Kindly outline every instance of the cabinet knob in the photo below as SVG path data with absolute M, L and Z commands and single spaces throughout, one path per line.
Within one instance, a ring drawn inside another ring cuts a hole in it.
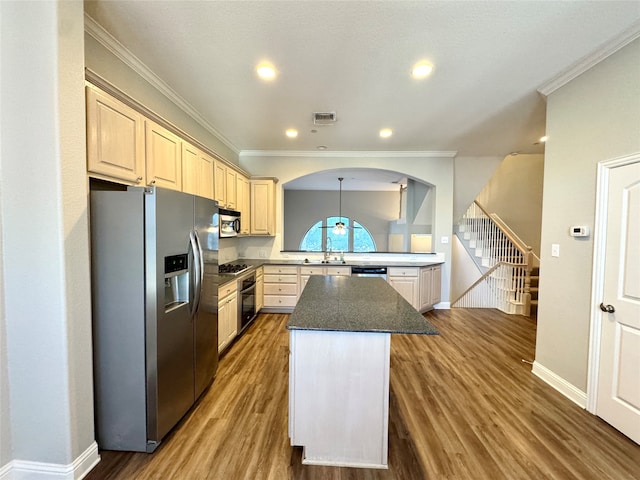
M 155 185 L 156 181 L 155 177 L 149 184 L 150 185 Z
M 143 178 L 142 176 L 138 176 L 136 180 L 138 184 L 139 183 L 141 182 Z

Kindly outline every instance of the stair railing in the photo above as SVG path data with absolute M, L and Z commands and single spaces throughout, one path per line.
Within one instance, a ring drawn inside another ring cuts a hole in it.
M 532 252 L 532 248 L 524 243 L 497 215 L 489 213 L 475 200 L 459 222 L 459 231 L 470 243 L 470 248 L 482 254 L 481 264 L 488 270 L 452 304 L 453 307 L 474 308 L 496 308 L 507 313 L 518 313 L 529 316 L 531 309 L 531 273 L 537 258 Z

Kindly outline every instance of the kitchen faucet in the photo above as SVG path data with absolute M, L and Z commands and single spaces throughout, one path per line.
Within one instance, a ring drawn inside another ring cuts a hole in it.
M 326 242 L 326 249 L 324 255 L 324 261 L 328 263 L 329 262 L 332 251 L 332 239 L 329 237 L 327 237 Z

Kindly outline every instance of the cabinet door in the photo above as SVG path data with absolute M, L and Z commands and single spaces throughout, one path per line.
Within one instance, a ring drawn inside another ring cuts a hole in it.
M 199 190 L 198 185 L 200 173 L 200 157 L 198 149 L 191 145 L 185 142 L 182 142 L 182 154 L 181 158 L 182 166 L 182 191 L 188 193 L 195 195 L 199 195 Z
M 263 275 L 259 268 L 258 270 L 256 280 L 256 312 L 259 312 L 262 308 L 264 304 L 264 284 Z
M 237 189 L 236 193 L 237 199 L 237 209 L 241 214 L 241 228 L 240 233 L 247 236 L 250 232 L 250 187 L 248 178 L 247 178 L 239 174 L 237 176 Z
M 218 202 L 220 207 L 226 207 L 226 165 L 220 161 L 216 160 L 214 163 L 214 199 Z
M 182 190 L 181 146 L 181 142 L 180 138 L 154 122 L 146 120 L 146 178 L 147 184 L 177 190 Z
M 300 278 L 300 283 L 299 294 L 301 295 L 310 277 L 310 275 L 301 275 Z
M 432 267 L 431 289 L 431 306 L 441 302 L 441 265 L 436 266 Z
M 86 87 L 87 129 L 87 168 L 88 172 L 133 184 L 144 183 L 145 166 L 144 141 L 144 117 L 131 108 L 101 91 L 92 87 Z
M 275 182 L 269 179 L 265 180 L 251 180 L 251 219 L 251 235 L 275 235 Z
M 199 170 L 198 187 L 199 195 L 206 198 L 214 199 L 214 187 L 213 183 L 214 179 L 214 159 L 210 156 L 202 152 L 199 152 Z
M 228 317 L 229 322 L 228 325 L 228 338 L 227 343 L 229 343 L 235 338 L 237 334 L 238 320 L 238 302 L 237 295 L 233 294 L 229 299 L 228 304 L 228 310 L 229 308 Z
M 229 334 L 228 333 L 228 314 L 229 310 L 227 301 L 226 300 L 219 302 L 218 309 L 218 352 L 222 351 L 226 345 Z
M 251 211 L 250 204 L 250 183 L 248 178 L 244 177 L 242 180 L 244 189 L 243 190 L 242 202 L 243 206 L 243 213 L 244 219 L 241 223 L 242 234 L 250 235 L 250 215 Z
M 420 269 L 420 310 L 430 307 L 432 304 L 432 275 L 433 271 L 431 267 L 425 267 Z
M 232 169 L 227 167 L 226 172 L 226 201 L 228 208 L 233 209 L 237 209 L 237 197 L 236 193 L 237 189 L 237 172 Z
M 407 300 L 414 308 L 418 308 L 417 302 L 418 294 L 418 277 L 389 277 L 388 282 L 391 286 Z

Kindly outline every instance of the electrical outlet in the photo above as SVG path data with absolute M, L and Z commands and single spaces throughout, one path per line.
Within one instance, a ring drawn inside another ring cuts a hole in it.
M 260 250 L 259 253 L 259 257 L 262 258 L 266 258 L 266 251 L 262 250 Z
M 552 244 L 551 247 L 551 256 L 554 257 L 559 257 L 560 255 L 560 245 L 558 244 Z

